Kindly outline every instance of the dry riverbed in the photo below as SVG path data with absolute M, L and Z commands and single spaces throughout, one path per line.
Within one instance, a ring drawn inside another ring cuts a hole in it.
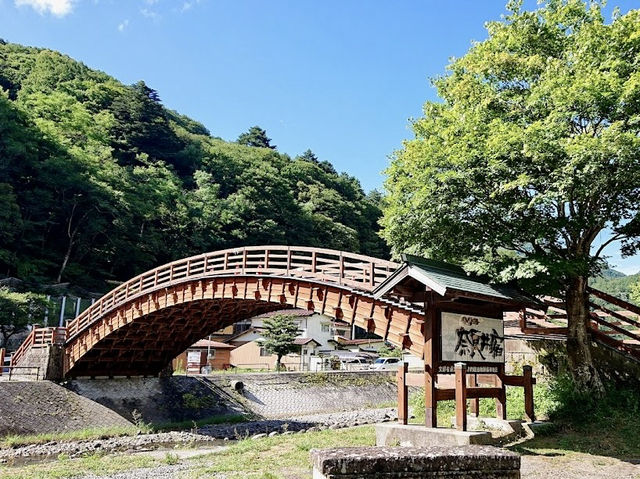
M 282 421 L 257 421 L 249 423 L 203 427 L 198 433 L 179 432 L 105 439 L 97 450 L 91 450 L 90 444 L 95 445 L 95 441 L 84 441 L 80 448 L 82 453 L 60 452 L 57 457 L 50 453 L 48 461 L 30 465 L 0 466 L 0 477 L 5 479 L 48 478 L 91 478 L 134 479 L 148 478 L 161 479 L 170 478 L 193 479 L 208 477 L 235 479 L 276 479 L 311 478 L 309 451 L 314 448 L 375 445 L 374 427 L 368 425 L 352 427 L 370 421 L 390 420 L 394 410 L 369 411 L 309 416 Z M 527 479 L 556 478 L 562 479 L 640 478 L 640 467 L 635 461 L 559 449 L 536 447 L 534 439 L 532 448 L 522 443 L 522 478 Z M 45 445 L 53 450 L 62 450 L 70 446 L 73 451 L 80 446 L 77 442 Z M 232 431 L 238 433 L 237 437 L 227 436 Z

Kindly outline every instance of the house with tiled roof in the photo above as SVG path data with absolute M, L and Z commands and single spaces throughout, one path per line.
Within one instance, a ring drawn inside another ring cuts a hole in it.
M 282 358 L 282 363 L 288 370 L 309 370 L 314 362 L 313 359 L 327 354 L 338 347 L 334 340 L 335 336 L 350 337 L 351 333 L 350 327 L 347 323 L 330 318 L 312 311 L 301 309 L 295 309 L 271 312 L 249 319 L 248 328 L 240 333 L 228 338 L 226 342 L 236 347 L 230 352 L 230 359 L 232 366 L 240 368 L 263 369 L 273 369 L 276 362 L 276 356 L 265 350 L 263 343 L 264 320 L 279 314 L 285 314 L 293 316 L 298 324 L 299 336 L 295 339 L 295 343 L 298 347 L 298 351 Z

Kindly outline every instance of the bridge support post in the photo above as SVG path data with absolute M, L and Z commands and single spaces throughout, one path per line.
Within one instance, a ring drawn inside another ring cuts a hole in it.
M 0 376 L 2 376 L 4 367 L 5 352 L 5 348 L 0 348 Z

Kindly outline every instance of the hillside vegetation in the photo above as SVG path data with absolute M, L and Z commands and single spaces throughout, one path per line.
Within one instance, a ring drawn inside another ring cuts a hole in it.
M 594 278 L 590 278 L 589 283 L 593 288 L 603 291 L 626 301 L 638 302 L 632 293 L 633 287 L 640 282 L 640 273 L 632 275 L 625 275 L 622 273 L 609 269 L 611 270 L 605 270 L 602 275 Z
M 191 254 L 233 246 L 263 244 L 290 244 L 329 247 L 384 257 L 389 253 L 377 234 L 379 193 L 365 195 L 358 180 L 344 173 L 338 174 L 329 163 L 319 161 L 310 150 L 295 158 L 279 152 L 273 146 L 257 147 L 252 135 L 261 129 L 253 128 L 240 139 L 245 145 L 216 138 L 201 124 L 162 106 L 158 93 L 141 81 L 129 87 L 58 52 L 0 42 L 0 276 L 14 276 L 39 283 L 67 281 L 87 287 L 101 287 L 103 279 L 124 279 L 159 264 Z

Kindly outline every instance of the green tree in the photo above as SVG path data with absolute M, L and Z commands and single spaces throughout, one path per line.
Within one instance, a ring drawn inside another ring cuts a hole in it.
M 276 369 L 280 371 L 281 363 L 281 358 L 285 355 L 297 350 L 299 348 L 293 343 L 299 333 L 298 329 L 298 325 L 293 316 L 282 314 L 278 314 L 264 320 L 264 331 L 263 335 L 265 340 L 263 344 L 266 350 L 271 353 L 277 355 Z
M 386 343 L 383 347 L 379 348 L 377 352 L 380 357 L 388 357 L 401 358 L 402 356 L 402 349 L 391 346 Z
M 383 218 L 384 235 L 396 252 L 410 251 L 435 258 L 463 263 L 468 271 L 491 274 L 496 280 L 525 279 L 524 284 L 539 291 L 562 295 L 567 303 L 569 333 L 567 343 L 569 365 L 578 388 L 583 391 L 603 390 L 601 380 L 592 360 L 588 331 L 587 279 L 604 268 L 603 246 L 620 239 L 627 255 L 638 250 L 640 193 L 640 11 L 635 10 L 623 16 L 616 13 L 610 23 L 604 22 L 600 3 L 575 0 L 547 0 L 537 11 L 521 11 L 521 1 L 509 2 L 510 13 L 502 20 L 488 23 L 488 39 L 473 45 L 466 55 L 451 62 L 448 74 L 433 81 L 443 102 L 426 102 L 423 117 L 413 122 L 414 137 L 394 156 L 385 185 L 389 192 Z M 596 248 L 593 241 L 606 229 L 613 232 L 604 244 Z
M 276 149 L 276 145 L 271 145 L 271 139 L 267 137 L 266 131 L 258 126 L 252 126 L 247 132 L 243 133 L 238 137 L 237 142 L 242 145 L 254 147 L 259 147 L 263 148 Z
M 630 295 L 630 297 L 631 301 L 639 305 L 640 305 L 640 280 L 639 280 L 631 286 Z
M 314 154 L 312 150 L 308 149 L 305 151 L 300 155 L 296 157 L 296 160 L 306 161 L 311 163 L 318 164 L 319 164 L 319 162 L 318 157 Z
M 13 336 L 27 329 L 28 325 L 40 320 L 43 316 L 48 303 L 45 296 L 32 293 L 24 293 L 14 292 L 5 287 L 0 287 L 0 348 L 5 347 L 9 339 Z

